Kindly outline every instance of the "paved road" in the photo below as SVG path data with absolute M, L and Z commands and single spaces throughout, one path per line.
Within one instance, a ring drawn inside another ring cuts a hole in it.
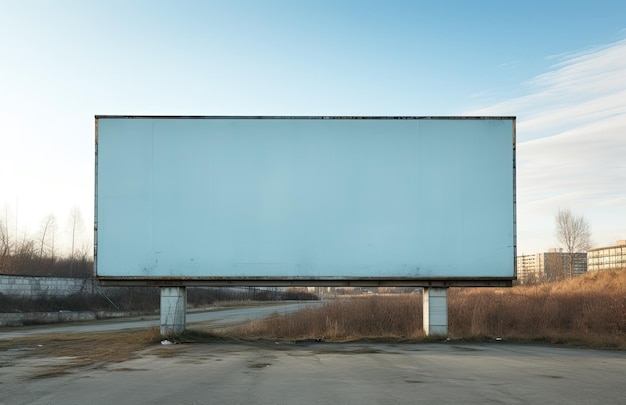
M 197 404 L 460 404 L 502 403 L 507 404 L 623 404 L 626 396 L 626 352 L 583 350 L 504 343 L 478 344 L 441 343 L 437 344 L 348 344 L 255 342 L 251 343 L 223 343 L 153 346 L 133 360 L 96 367 L 78 369 L 66 374 L 48 378 L 29 379 L 28 373 L 53 361 L 64 362 L 64 358 L 20 360 L 11 353 L 4 353 L 4 367 L 0 367 L 0 404 Z
M 134 329 L 142 329 L 161 326 L 159 316 L 146 316 L 140 317 L 82 322 L 67 324 L 59 324 L 22 327 L 0 327 L 0 339 L 7 339 L 51 333 L 70 333 L 101 332 Z M 244 322 L 248 320 L 263 318 L 275 312 L 282 313 L 295 312 L 307 306 L 320 305 L 320 301 L 310 301 L 312 302 L 283 303 L 264 306 L 227 308 L 198 312 L 191 312 L 187 314 L 187 324 L 211 322 L 215 327 L 235 324 Z

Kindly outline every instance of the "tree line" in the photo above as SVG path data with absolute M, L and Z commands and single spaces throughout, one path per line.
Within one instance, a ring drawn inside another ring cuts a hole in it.
M 58 224 L 56 218 L 53 214 L 48 215 L 42 222 L 36 234 L 31 236 L 25 234 L 20 237 L 16 229 L 13 233 L 9 225 L 8 214 L 0 221 L 0 274 L 17 275 L 71 277 L 91 277 L 93 273 L 93 261 L 91 244 L 84 241 L 84 224 L 81 213 L 78 207 L 74 207 L 70 212 L 66 226 L 68 237 L 65 250 L 59 247 L 58 232 Z

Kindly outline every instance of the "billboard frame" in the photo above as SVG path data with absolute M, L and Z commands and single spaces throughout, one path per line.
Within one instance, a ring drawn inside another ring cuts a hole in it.
M 516 277 L 516 177 L 516 117 L 510 116 L 471 117 L 455 116 L 446 117 L 436 116 L 196 116 L 136 115 L 95 115 L 95 187 L 94 201 L 95 205 L 94 216 L 94 273 L 100 284 L 106 286 L 149 286 L 172 287 L 203 286 L 269 286 L 274 287 L 297 286 L 327 286 L 382 287 L 387 286 L 410 287 L 504 287 L 511 286 Z M 152 119 L 157 120 L 164 119 L 171 120 L 175 119 L 198 120 L 206 119 L 219 120 L 264 120 L 268 119 L 279 120 L 508 120 L 512 121 L 512 186 L 513 252 L 512 263 L 513 273 L 512 277 L 352 277 L 239 277 L 224 276 L 192 277 L 176 276 L 172 277 L 160 276 L 106 276 L 98 275 L 98 124 L 100 119 L 112 119 Z

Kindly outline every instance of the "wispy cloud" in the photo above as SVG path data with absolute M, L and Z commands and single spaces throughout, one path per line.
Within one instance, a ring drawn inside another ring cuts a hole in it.
M 597 47 L 563 57 L 561 61 L 552 66 L 551 70 L 536 77 L 524 84 L 529 91 L 526 95 L 471 112 L 474 115 L 517 115 L 519 119 L 518 125 L 519 141 L 535 139 L 549 136 L 615 116 L 626 116 L 626 50 L 626 39 L 607 46 Z
M 554 245 L 553 214 L 560 207 L 568 206 L 587 217 L 591 224 L 598 244 L 607 244 L 626 237 L 626 39 L 606 46 L 598 47 L 565 56 L 548 71 L 525 83 L 528 94 L 470 113 L 474 115 L 514 115 L 518 117 L 518 149 L 517 158 L 518 188 L 518 243 L 521 252 L 540 251 Z

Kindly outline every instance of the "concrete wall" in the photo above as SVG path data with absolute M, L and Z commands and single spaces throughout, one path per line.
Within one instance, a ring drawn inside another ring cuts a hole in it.
M 20 276 L 0 275 L 0 293 L 7 296 L 41 296 L 45 295 L 50 296 L 66 296 L 82 292 L 94 292 L 96 288 L 92 279 L 69 278 L 51 277 L 32 277 Z
M 69 311 L 59 311 L 55 312 L 44 312 L 22 313 L 0 313 L 0 326 L 17 326 L 69 322 L 84 321 L 113 318 L 125 317 L 137 315 L 144 315 L 144 313 L 136 312 L 108 311 L 81 311 L 77 312 Z

